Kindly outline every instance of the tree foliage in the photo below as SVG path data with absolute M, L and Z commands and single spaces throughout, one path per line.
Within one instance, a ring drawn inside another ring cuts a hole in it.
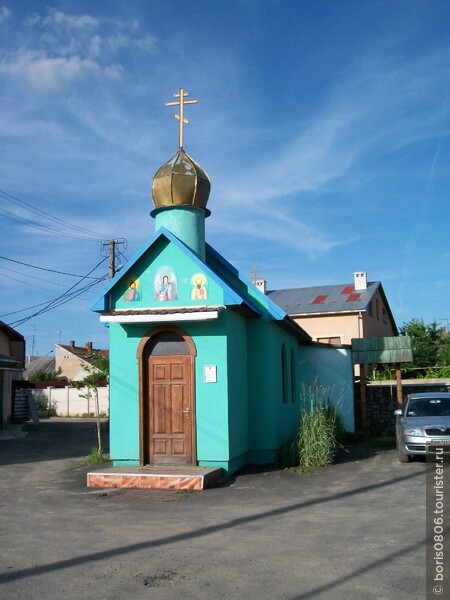
M 89 363 L 90 363 L 89 367 L 84 367 L 87 373 L 86 377 L 82 380 L 84 384 L 94 384 L 99 381 L 108 380 L 109 376 L 109 363 L 108 359 L 98 352 L 94 352 L 88 355 Z
M 438 365 L 438 356 L 441 333 L 436 322 L 426 325 L 422 319 L 413 319 L 404 325 L 400 332 L 403 335 L 409 336 L 411 340 L 414 360 L 411 367 L 432 367 Z
M 89 365 L 82 365 L 87 374 L 83 380 L 71 383 L 79 390 L 85 389 L 84 393 L 80 393 L 79 396 L 88 400 L 93 399 L 95 404 L 95 411 L 97 431 L 97 448 L 94 448 L 91 454 L 97 457 L 103 457 L 101 433 L 101 421 L 98 392 L 98 382 L 109 378 L 109 363 L 108 359 L 98 352 L 93 352 L 88 355 L 89 361 Z
M 407 375 L 413 377 L 445 377 L 450 365 L 450 335 L 435 322 L 427 324 L 421 319 L 415 318 L 404 324 L 400 331 L 401 335 L 406 335 L 410 337 L 413 351 L 413 362 L 403 366 L 404 370 Z
M 400 331 L 400 335 L 410 336 L 414 359 L 412 363 L 403 363 L 401 367 L 404 376 L 408 378 L 450 378 L 450 333 L 435 322 L 426 325 L 423 319 L 415 318 L 404 324 Z M 371 380 L 386 380 L 395 378 L 395 365 L 388 364 L 374 366 L 370 376 Z
M 40 381 L 38 382 L 45 381 L 54 381 L 58 379 L 62 370 L 60 368 L 56 371 L 47 372 L 42 370 L 38 370 L 31 374 L 28 378 L 29 381 L 33 382 Z

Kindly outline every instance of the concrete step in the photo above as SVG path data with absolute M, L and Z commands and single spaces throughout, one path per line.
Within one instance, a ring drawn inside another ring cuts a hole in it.
M 180 466 L 148 466 L 140 467 L 112 467 L 89 472 L 87 476 L 87 487 L 104 488 L 143 489 L 188 490 L 202 490 L 215 485 L 222 477 L 222 469 L 210 467 Z

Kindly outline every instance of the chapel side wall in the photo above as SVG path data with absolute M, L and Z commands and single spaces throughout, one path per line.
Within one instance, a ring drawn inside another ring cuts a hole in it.
M 268 463 L 274 460 L 274 449 L 277 443 L 276 420 L 276 408 L 274 399 L 277 395 L 277 391 L 279 383 L 273 371 L 273 365 L 275 353 L 273 347 L 273 338 L 270 334 L 268 325 L 257 320 L 248 320 L 248 358 L 247 362 L 248 368 L 249 413 L 251 416 L 249 424 L 249 463 Z
M 353 385 L 353 369 L 351 359 L 351 349 L 339 348 L 327 345 L 315 346 L 300 346 L 300 365 L 301 389 L 314 388 L 317 384 L 327 389 L 327 398 L 338 406 L 344 423 L 345 429 L 350 432 L 355 432 L 354 398 Z
M 245 318 L 230 310 L 227 310 L 227 327 L 228 337 L 227 346 L 228 368 L 228 421 L 229 437 L 230 459 L 232 470 L 242 467 L 247 461 L 247 455 L 249 448 L 249 425 L 247 351 L 248 344 L 247 337 L 247 322 Z
M 142 325 L 124 327 L 119 324 L 111 323 L 110 329 L 110 455 L 115 465 L 138 465 L 140 461 L 140 443 L 138 372 L 138 362 L 136 356 L 137 344 L 149 328 Z
M 287 361 L 288 381 L 290 370 L 290 352 L 291 348 L 297 353 L 297 340 L 281 329 L 278 324 L 257 320 L 248 320 L 248 332 L 249 412 L 251 416 L 249 426 L 249 442 L 250 446 L 249 461 L 260 464 L 276 462 L 279 447 L 286 441 L 294 436 L 298 421 L 299 406 L 297 402 L 289 401 L 283 404 L 281 355 L 283 341 L 285 344 Z
M 298 340 L 293 336 L 279 327 L 277 332 L 279 353 L 275 358 L 279 380 L 279 389 L 276 401 L 277 412 L 278 436 L 277 447 L 279 448 L 284 444 L 293 440 L 297 433 L 300 417 L 300 396 L 298 383 L 300 379 L 299 360 L 299 351 Z M 285 358 L 284 373 L 285 381 L 284 400 L 283 397 L 283 385 L 282 381 L 283 373 L 281 357 L 281 349 L 284 344 L 285 351 Z

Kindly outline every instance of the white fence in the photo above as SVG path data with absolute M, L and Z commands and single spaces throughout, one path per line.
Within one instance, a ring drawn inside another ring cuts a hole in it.
M 87 395 L 87 388 L 78 389 L 73 387 L 68 386 L 63 388 L 47 387 L 49 388 L 27 390 L 34 397 L 35 401 L 39 398 L 45 397 L 47 404 L 47 408 L 51 409 L 58 416 L 79 416 L 96 415 L 95 396 L 88 398 L 82 396 Z M 107 416 L 109 415 L 109 387 L 98 387 L 99 405 L 100 414 Z

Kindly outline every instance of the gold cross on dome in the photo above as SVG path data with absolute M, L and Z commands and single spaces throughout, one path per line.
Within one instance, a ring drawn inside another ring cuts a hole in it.
M 183 146 L 183 125 L 189 122 L 184 116 L 184 105 L 197 103 L 197 99 L 193 99 L 185 100 L 185 99 L 189 94 L 185 92 L 183 88 L 180 88 L 179 93 L 174 93 L 174 96 L 180 100 L 165 103 L 166 106 L 174 106 L 179 105 L 180 107 L 179 114 L 174 114 L 174 118 L 179 119 L 179 148 L 181 149 Z

